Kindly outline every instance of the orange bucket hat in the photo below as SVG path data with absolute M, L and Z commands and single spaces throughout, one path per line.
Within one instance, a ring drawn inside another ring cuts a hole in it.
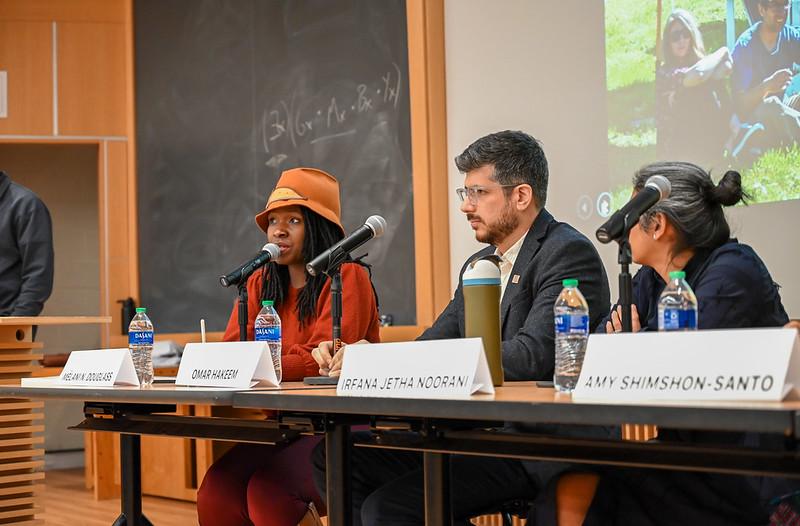
M 255 216 L 255 221 L 266 234 L 268 226 L 268 215 L 270 211 L 289 206 L 303 206 L 313 211 L 338 226 L 344 234 L 344 229 L 341 223 L 340 212 L 339 183 L 333 176 L 321 170 L 313 168 L 294 168 L 283 172 L 266 203 L 265 210 Z

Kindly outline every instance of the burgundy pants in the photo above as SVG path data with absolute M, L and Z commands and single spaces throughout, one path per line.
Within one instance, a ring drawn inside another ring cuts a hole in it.
M 197 508 L 200 526 L 296 526 L 306 512 L 308 503 L 313 502 L 320 514 L 324 514 L 325 507 L 315 488 L 312 477 L 311 452 L 322 437 L 303 436 L 287 445 L 278 446 L 251 444 L 238 444 L 210 467 L 198 491 Z

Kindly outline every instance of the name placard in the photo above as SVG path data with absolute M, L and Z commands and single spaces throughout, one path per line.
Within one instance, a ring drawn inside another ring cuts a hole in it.
M 337 387 L 337 396 L 360 396 L 414 398 L 456 398 L 467 397 L 475 393 L 494 393 L 494 389 L 480 338 L 355 345 L 348 346 L 344 358 L 341 375 Z
M 138 386 L 139 383 L 129 350 L 125 348 L 116 349 L 72 351 L 57 381 L 57 385 L 109 387 L 116 385 Z
M 267 342 L 217 342 L 213 343 L 189 343 L 185 347 L 176 379 L 176 385 L 193 386 L 238 388 L 245 389 L 259 384 L 265 386 L 278 386 L 278 381 L 268 347 Z
M 800 345 L 795 329 L 768 328 L 761 329 L 708 330 L 704 331 L 591 335 L 580 377 L 573 393 L 573 399 L 641 401 L 652 400 L 743 401 L 780 401 L 800 382 Z

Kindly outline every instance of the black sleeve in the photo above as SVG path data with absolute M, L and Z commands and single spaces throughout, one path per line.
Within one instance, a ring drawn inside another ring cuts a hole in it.
M 460 329 L 459 318 L 463 316 L 464 309 L 462 285 L 459 279 L 459 284 L 455 292 L 454 296 L 443 311 L 436 319 L 431 327 L 425 330 L 417 339 L 420 340 L 432 340 L 458 338 L 463 337 Z
M 641 267 L 632 278 L 631 294 L 633 303 L 635 305 L 638 312 L 642 330 L 648 330 L 647 321 L 650 315 L 647 295 L 649 291 L 649 287 L 645 288 L 642 281 L 652 282 L 652 277 L 645 274 L 652 274 L 652 270 L 647 267 Z M 602 318 L 594 327 L 594 333 L 606 334 L 606 323 L 611 320 L 611 312 L 617 308 L 621 303 L 619 298 L 602 317 Z
M 14 219 L 14 228 L 21 259 L 21 280 L 20 293 L 11 308 L 11 316 L 37 316 L 42 310 L 45 302 L 51 294 L 53 285 L 54 259 L 51 218 L 48 209 L 39 199 L 33 199 Z

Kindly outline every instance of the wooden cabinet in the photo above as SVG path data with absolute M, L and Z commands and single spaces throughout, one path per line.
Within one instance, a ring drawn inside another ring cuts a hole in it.
M 123 24 L 107 23 L 64 22 L 57 24 L 57 61 L 58 133 L 67 136 L 113 136 L 120 137 L 126 134 L 125 77 L 125 33 Z
M 6 118 L 0 118 L 0 134 L 29 135 L 47 135 L 53 132 L 53 98 L 52 24 L 46 22 L 10 21 L 0 19 L 0 71 L 5 71 L 7 75 L 7 99 L 8 109 Z
M 68 137 L 125 137 L 128 133 L 127 99 L 128 85 L 133 82 L 128 76 L 130 58 L 126 54 L 126 22 L 130 19 L 128 0 L 109 0 L 102 2 L 94 0 L 4 0 L 0 5 L 0 71 L 6 71 L 8 78 L 8 118 L 0 118 L 0 135 Z

